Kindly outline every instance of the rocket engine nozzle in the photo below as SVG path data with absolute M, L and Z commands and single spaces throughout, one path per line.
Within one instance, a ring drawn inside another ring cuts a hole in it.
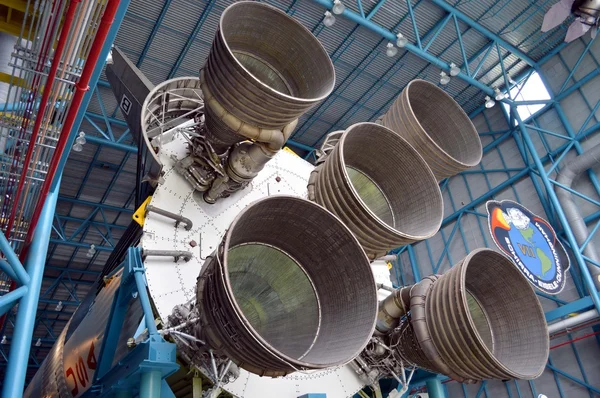
M 231 225 L 219 248 L 204 266 L 197 285 L 197 294 L 201 315 L 201 338 L 206 340 L 212 348 L 227 356 L 240 366 L 251 372 L 272 377 L 284 375 L 300 369 L 319 369 L 344 364 L 360 353 L 373 334 L 377 304 L 376 288 L 367 257 L 351 232 L 339 219 L 325 209 L 307 200 L 293 197 L 272 196 L 254 203 L 241 212 Z

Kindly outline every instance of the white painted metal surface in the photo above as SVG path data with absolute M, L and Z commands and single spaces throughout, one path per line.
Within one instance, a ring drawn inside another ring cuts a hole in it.
M 380 260 L 376 260 L 371 263 L 371 267 L 376 283 L 384 285 L 388 287 L 392 287 L 392 283 L 391 280 L 387 261 Z M 378 289 L 377 296 L 378 294 L 378 300 L 381 301 L 391 294 L 391 292 L 387 290 L 383 289 Z
M 213 205 L 206 204 L 185 180 L 173 168 L 174 158 L 179 159 L 186 156 L 186 141 L 174 128 L 172 137 L 167 134 L 161 136 L 162 143 L 159 156 L 164 166 L 164 182 L 157 187 L 150 204 L 188 218 L 193 222 L 193 226 L 188 232 L 183 225 L 176 227 L 173 220 L 150 212 L 145 220 L 142 247 L 147 250 L 185 250 L 193 253 L 193 258 L 187 262 L 182 259 L 176 263 L 173 258 L 161 257 L 147 257 L 145 263 L 149 291 L 161 318 L 165 320 L 175 306 L 195 299 L 196 280 L 205 259 L 217 246 L 230 224 L 241 210 L 258 199 L 271 195 L 290 195 L 306 197 L 306 185 L 313 166 L 297 156 L 286 151 L 280 151 L 266 166 L 247 188 Z M 309 393 L 326 393 L 328 398 L 351 397 L 364 386 L 350 366 L 318 371 L 299 372 L 277 379 L 261 377 L 242 370 L 238 379 L 224 386 L 226 390 L 239 397 L 252 397 L 273 398 L 296 397 Z

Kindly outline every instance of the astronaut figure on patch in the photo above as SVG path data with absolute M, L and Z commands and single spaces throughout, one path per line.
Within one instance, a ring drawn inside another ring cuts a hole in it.
M 552 280 L 556 273 L 556 269 L 552 265 L 552 254 L 546 248 L 548 246 L 544 237 L 540 232 L 531 222 L 530 218 L 518 208 L 507 208 L 506 212 L 502 212 L 502 216 L 507 224 L 513 225 L 508 231 L 508 235 L 518 251 L 522 261 L 526 262 L 529 269 L 540 279 L 545 281 Z

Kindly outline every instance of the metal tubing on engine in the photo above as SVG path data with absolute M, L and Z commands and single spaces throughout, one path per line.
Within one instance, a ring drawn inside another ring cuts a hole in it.
M 149 256 L 168 257 L 173 257 L 176 263 L 181 257 L 187 262 L 193 257 L 193 253 L 188 251 L 172 250 L 142 250 L 142 256 L 144 259 Z
M 462 378 L 455 374 L 451 368 L 444 362 L 434 343 L 426 321 L 426 298 L 433 286 L 439 278 L 437 275 L 432 275 L 425 278 L 411 288 L 410 294 L 411 323 L 416 339 L 416 341 L 427 358 L 436 370 L 457 380 Z
M 157 207 L 150 205 L 146 205 L 146 212 L 152 212 L 163 216 L 175 220 L 177 227 L 181 223 L 185 223 L 185 229 L 189 231 L 193 226 L 192 221 L 188 218 L 182 216 Z
M 397 327 L 399 322 L 399 319 L 407 313 L 410 307 L 410 292 L 411 286 L 394 290 L 393 292 L 382 301 L 379 304 L 376 326 L 376 330 L 378 333 L 385 334 Z

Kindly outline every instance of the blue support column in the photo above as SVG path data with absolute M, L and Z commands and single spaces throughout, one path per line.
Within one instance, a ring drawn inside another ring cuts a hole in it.
M 40 217 L 26 261 L 26 270 L 29 277 L 28 290 L 21 300 L 17 314 L 12 343 L 4 379 L 11 382 L 4 383 L 3 392 L 3 397 L 22 397 L 30 350 L 33 331 L 46 258 L 60 183 L 60 176 L 56 186 L 50 191 Z
M 428 393 L 430 398 L 447 398 L 444 388 L 440 379 L 436 377 L 427 381 L 426 380 L 426 385 Z
M 4 255 L 16 278 L 16 282 L 24 285 L 29 283 L 30 278 L 25 269 L 19 260 L 13 249 L 3 233 L 0 233 L 0 249 Z
M 160 398 L 161 394 L 161 387 L 162 377 L 161 372 L 156 370 L 152 370 L 144 373 L 141 375 L 140 386 L 140 392 L 139 396 L 146 398 Z
M 380 0 L 375 6 L 369 13 L 366 18 L 368 20 L 370 20 L 381 7 L 385 4 L 386 0 Z
M 496 42 L 504 48 L 508 50 L 515 55 L 520 58 L 531 66 L 535 66 L 536 64 L 534 60 L 517 48 L 504 40 L 494 33 L 490 31 L 482 25 L 456 9 L 449 3 L 444 0 L 430 0 L 435 4 L 447 12 L 455 16 L 464 23 L 476 30 L 480 33 L 487 37 L 487 38 Z
M 425 50 L 426 52 L 436 39 L 452 17 L 451 15 L 447 15 L 446 18 L 439 23 L 438 24 L 434 31 L 433 35 L 424 48 L 424 52 Z
M 2 270 L 9 277 L 14 281 L 18 283 L 20 283 L 17 276 L 14 272 L 11 266 L 6 261 L 2 260 L 0 260 L 0 270 Z
M 111 141 L 103 138 L 89 135 L 86 135 L 86 141 L 93 144 L 106 146 L 107 147 L 116 149 L 121 150 L 127 152 L 137 153 L 138 149 L 137 147 L 130 145 L 120 143 Z
M 25 295 L 28 291 L 28 286 L 21 286 L 15 290 L 4 295 L 0 296 L 0 315 L 3 315 L 14 306 L 19 299 Z
M 144 275 L 145 269 L 140 256 L 139 255 L 135 257 L 135 261 L 132 265 L 133 274 L 136 284 L 139 297 L 144 314 L 144 316 L 148 330 L 151 334 L 156 334 L 158 333 L 156 325 L 154 320 L 155 318 L 153 314 L 148 294 Z
M 419 268 L 414 251 L 412 245 L 408 245 L 407 248 L 408 253 L 411 265 L 412 273 L 413 271 L 413 276 L 415 283 L 419 282 L 422 278 L 421 277 Z
M 469 69 L 469 64 L 464 45 L 462 38 L 462 33 L 459 26 L 458 21 L 455 15 L 452 15 L 454 22 L 460 49 L 461 50 L 461 54 L 463 58 L 463 66 L 468 76 L 470 77 L 472 76 Z

